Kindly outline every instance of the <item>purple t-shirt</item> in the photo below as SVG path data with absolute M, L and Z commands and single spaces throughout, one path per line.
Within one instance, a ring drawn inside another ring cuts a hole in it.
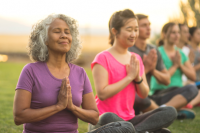
M 50 72 L 45 62 L 37 62 L 35 63 L 31 63 L 26 65 L 23 69 L 19 78 L 18 83 L 16 89 L 23 89 L 28 91 L 32 93 L 31 104 L 30 108 L 35 109 L 42 108 L 57 104 L 57 99 L 60 88 L 62 83 L 62 79 L 58 79 L 53 76 Z M 65 109 L 45 119 L 38 122 L 30 123 L 25 123 L 24 125 L 24 129 L 23 133 L 34 133 L 38 132 L 53 133 L 78 133 L 77 128 L 78 130 L 78 120 L 76 116 L 68 110 L 66 109 Z M 73 64 L 69 63 L 70 71 L 69 77 L 71 88 L 73 104 L 79 107 L 81 106 L 82 100 L 83 95 L 92 92 L 92 88 L 90 82 L 86 73 L 83 68 L 80 67 Z

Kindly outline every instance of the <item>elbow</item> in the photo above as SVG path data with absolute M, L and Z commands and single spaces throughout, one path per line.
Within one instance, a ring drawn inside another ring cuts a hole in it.
M 94 116 L 91 122 L 89 122 L 93 125 L 96 125 L 98 123 L 99 119 L 99 111 L 97 109 L 95 117 Z
M 190 79 L 195 82 L 196 80 L 196 76 L 195 76 Z
M 192 75 L 190 79 L 191 80 L 195 82 L 196 80 L 196 74 L 195 73 L 193 74 Z
M 99 93 L 98 98 L 102 101 L 103 101 L 107 99 L 108 98 L 104 96 L 106 95 L 100 94 Z
M 170 82 L 170 78 L 167 80 L 166 81 L 164 84 L 165 86 L 166 84 L 166 86 L 170 84 L 171 80 Z
M 170 74 L 167 74 L 164 84 L 165 85 L 167 86 L 168 85 L 172 82 L 171 81 L 170 77 L 171 79 Z
M 106 99 L 103 97 L 99 97 L 100 100 L 103 101 Z
M 17 126 L 22 124 L 26 122 L 23 121 L 23 119 L 21 115 L 22 113 L 18 111 L 14 111 L 14 122 L 16 126 L 17 124 Z
M 145 98 L 149 95 L 148 94 L 147 92 L 144 96 L 143 94 L 143 98 Z
M 96 119 L 95 117 L 91 123 L 92 125 L 96 125 L 98 123 L 99 119 L 99 117 L 96 117 Z
M 150 91 L 145 92 L 147 93 L 139 94 L 138 92 L 138 96 L 143 99 L 144 99 L 148 96 L 148 92 Z
M 16 116 L 14 116 L 14 121 L 15 125 L 18 125 L 16 126 L 23 124 L 20 118 Z

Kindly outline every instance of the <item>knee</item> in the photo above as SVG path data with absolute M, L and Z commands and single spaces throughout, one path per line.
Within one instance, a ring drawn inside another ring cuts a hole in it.
M 109 123 L 112 122 L 123 121 L 123 119 L 122 119 L 114 113 L 110 112 L 108 112 L 103 114 L 102 114 L 99 119 L 99 121 L 100 125 L 104 125 Z
M 144 99 L 140 98 L 137 98 L 137 102 L 136 100 L 134 104 L 134 109 L 138 109 L 138 110 L 142 111 L 148 108 L 151 104 L 151 102 L 149 98 L 148 97 Z
M 118 116 L 114 113 L 110 112 L 105 112 L 107 113 L 103 113 L 100 117 L 100 119 L 104 119 L 107 118 L 105 119 L 114 117 Z
M 193 99 L 197 96 L 198 92 L 198 88 L 194 85 L 188 85 L 187 88 L 188 88 L 187 91 L 187 95 L 190 96 L 190 99 L 188 99 L 189 101 Z
M 177 116 L 177 112 L 175 108 L 170 106 L 165 106 L 167 107 L 162 107 L 158 108 L 162 111 L 162 114 L 167 118 L 165 119 L 171 120 L 175 120 Z

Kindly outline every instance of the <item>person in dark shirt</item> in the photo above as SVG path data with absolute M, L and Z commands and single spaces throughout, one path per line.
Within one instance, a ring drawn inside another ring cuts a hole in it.
M 156 78 L 159 82 L 160 83 L 167 85 L 170 83 L 170 76 L 167 71 L 161 57 L 161 55 L 157 49 L 156 46 L 149 44 L 146 43 L 146 40 L 149 38 L 151 30 L 150 27 L 150 23 L 148 19 L 148 16 L 141 14 L 137 14 L 139 26 L 139 36 L 137 40 L 136 41 L 135 45 L 129 48 L 129 51 L 134 52 L 140 55 L 143 60 L 146 75 L 148 84 L 150 87 L 150 80 L 152 75 L 156 77 Z M 136 111 L 136 113 L 139 113 L 140 111 L 144 113 L 145 112 L 158 108 L 158 105 L 148 97 L 144 99 L 142 99 L 138 96 L 136 96 L 136 100 L 134 108 Z

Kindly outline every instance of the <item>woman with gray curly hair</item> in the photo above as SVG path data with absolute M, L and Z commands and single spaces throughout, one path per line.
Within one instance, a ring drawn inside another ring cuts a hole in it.
M 71 63 L 79 56 L 81 48 L 80 42 L 78 36 L 79 34 L 76 20 L 62 14 L 57 14 L 55 15 L 50 15 L 46 18 L 35 25 L 31 34 L 28 49 L 29 47 L 29 56 L 35 62 L 26 65 L 23 69 L 19 78 L 16 89 L 13 112 L 14 114 L 14 120 L 16 125 L 24 124 L 24 129 L 23 133 L 29 133 L 48 132 L 55 133 L 59 132 L 66 133 L 78 133 L 78 118 L 86 122 L 91 123 L 94 125 L 98 122 L 99 114 L 95 101 L 90 82 L 83 68 L 82 68 Z M 102 127 L 92 132 L 92 133 L 105 131 L 105 129 L 111 131 L 112 127 L 116 126 L 114 133 L 118 128 L 123 127 L 119 130 L 129 131 L 134 129 L 128 124 L 128 128 L 126 123 L 119 123 L 112 123 Z

